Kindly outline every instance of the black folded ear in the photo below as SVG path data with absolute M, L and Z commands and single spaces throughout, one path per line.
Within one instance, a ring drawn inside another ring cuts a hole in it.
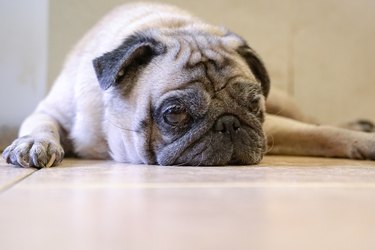
M 124 40 L 124 42 L 118 48 L 99 57 L 93 60 L 93 64 L 99 83 L 100 87 L 104 90 L 119 83 L 129 75 L 139 71 L 142 67 L 146 65 L 156 56 L 165 52 L 165 46 L 150 36 L 143 34 L 135 34 Z
M 245 60 L 254 75 L 259 82 L 261 83 L 262 87 L 263 94 L 266 98 L 268 96 L 270 89 L 270 79 L 267 71 L 262 61 L 255 51 L 251 49 L 248 45 L 244 44 L 246 45 L 240 46 L 237 50 L 237 51 Z

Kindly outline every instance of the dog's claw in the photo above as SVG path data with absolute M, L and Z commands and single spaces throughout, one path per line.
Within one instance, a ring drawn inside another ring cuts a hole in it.
M 17 139 L 9 146 L 3 152 L 2 156 L 7 163 L 24 167 L 34 167 L 39 168 L 50 167 L 59 163 L 62 161 L 64 155 L 64 151 L 61 145 L 49 139 L 36 139 L 30 136 L 26 136 Z

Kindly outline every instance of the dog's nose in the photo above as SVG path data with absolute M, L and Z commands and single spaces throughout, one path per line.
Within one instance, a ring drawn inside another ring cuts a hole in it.
M 225 116 L 221 116 L 216 122 L 214 126 L 214 130 L 218 132 L 230 134 L 234 134 L 235 133 L 239 130 L 241 126 L 240 122 L 237 117 L 236 117 L 232 115 L 223 115 Z

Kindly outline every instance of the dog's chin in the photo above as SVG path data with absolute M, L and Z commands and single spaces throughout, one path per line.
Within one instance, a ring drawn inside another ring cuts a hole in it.
M 263 133 L 255 133 L 255 131 L 250 130 L 248 131 L 244 131 L 235 136 L 230 136 L 220 133 L 210 132 L 202 137 L 196 142 L 182 149 L 174 147 L 173 151 L 168 150 L 160 153 L 158 159 L 158 163 L 162 165 L 202 166 L 212 166 L 235 165 L 252 165 L 257 164 L 261 161 L 266 150 L 266 140 Z
M 244 145 L 238 145 L 242 148 L 241 150 L 245 151 L 247 155 L 244 157 L 238 157 L 238 153 L 234 145 L 220 146 L 220 148 L 211 145 L 207 145 L 207 152 L 201 154 L 193 155 L 189 153 L 178 158 L 173 165 L 190 166 L 214 166 L 237 165 L 254 165 L 259 163 L 262 159 L 264 154 L 263 150 L 251 148 Z

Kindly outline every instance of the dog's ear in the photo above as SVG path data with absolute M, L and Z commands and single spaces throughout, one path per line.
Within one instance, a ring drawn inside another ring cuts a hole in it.
M 270 89 L 270 79 L 267 71 L 261 59 L 260 58 L 253 49 L 252 49 L 246 44 L 241 46 L 237 49 L 237 51 L 245 60 L 254 75 L 259 82 L 261 83 L 263 94 L 266 98 L 268 96 Z
M 142 34 L 135 34 L 124 40 L 124 41 L 118 48 L 99 57 L 93 60 L 93 65 L 101 88 L 105 90 L 119 83 L 129 75 L 140 69 L 151 61 L 156 56 L 165 52 L 166 48 L 162 43 L 149 36 Z

